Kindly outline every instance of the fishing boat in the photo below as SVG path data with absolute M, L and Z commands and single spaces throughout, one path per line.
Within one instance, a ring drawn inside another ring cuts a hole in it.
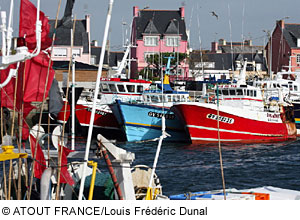
M 102 128 L 112 130 L 119 130 L 120 128 L 118 123 L 114 115 L 108 105 L 114 102 L 114 100 L 119 99 L 125 101 L 136 101 L 141 99 L 142 92 L 148 88 L 151 83 L 150 81 L 135 79 L 109 78 L 102 78 L 100 84 L 100 93 L 96 99 L 96 107 L 94 123 L 94 128 Z M 83 93 L 85 94 L 80 96 L 75 106 L 75 114 L 77 119 L 79 123 L 82 127 L 88 127 L 90 122 L 92 105 L 93 105 L 93 100 L 94 98 L 92 93 Z M 71 107 L 68 103 L 64 114 L 64 106 L 59 113 L 57 117 L 58 122 L 62 123 L 67 122 L 71 114 Z
M 227 85 L 216 85 L 215 92 L 207 103 L 200 102 L 174 103 L 173 109 L 184 122 L 192 143 L 203 143 L 208 144 L 213 143 L 217 143 L 219 140 L 224 143 L 249 143 L 274 142 L 292 140 L 296 140 L 296 129 L 293 116 L 293 106 L 284 101 L 279 89 L 278 91 L 279 100 L 265 100 L 263 96 L 261 88 L 250 86 L 245 83 L 245 71 L 247 60 L 245 60 L 243 67 L 240 72 L 239 80 L 235 83 Z
M 276 73 L 276 77 L 275 78 L 271 80 L 257 80 L 253 81 L 253 85 L 259 87 L 264 91 L 264 95 L 266 99 L 270 99 L 274 98 L 274 91 L 281 89 L 282 91 L 283 96 L 285 100 L 293 104 L 294 108 L 294 117 L 296 125 L 297 130 L 297 134 L 299 137 L 300 133 L 300 81 L 299 72 L 293 71 L 292 72 L 291 59 L 293 57 L 290 57 L 289 62 L 288 69 L 286 70 L 283 69 L 282 71 Z
M 40 199 L 44 200 L 55 199 L 100 199 L 103 192 L 106 192 L 104 199 L 127 199 L 134 200 L 137 198 L 143 199 L 146 195 L 143 188 L 151 187 L 153 190 L 153 194 L 149 195 L 151 199 L 156 199 L 163 198 L 160 184 L 156 174 L 152 170 L 145 166 L 134 167 L 133 173 L 130 166 L 134 158 L 134 154 L 117 147 L 101 135 L 97 136 L 97 148 L 91 146 L 91 136 L 96 108 L 96 100 L 93 101 L 92 113 L 90 117 L 89 132 L 85 152 L 72 150 L 67 147 L 67 140 L 64 134 L 64 127 L 60 125 L 55 128 L 52 133 L 45 133 L 43 127 L 39 124 L 31 128 L 29 138 L 30 148 L 26 147 L 25 138 L 23 147 L 21 150 L 21 140 L 18 143 L 19 150 L 14 150 L 14 143 L 13 134 L 7 135 L 8 131 L 3 135 L 0 156 L 0 161 L 6 161 L 10 161 L 10 165 L 8 177 L 4 162 L 2 171 L 0 189 L 0 199 Z M 88 159 L 96 160 L 103 154 L 110 173 L 109 178 L 102 178 L 104 173 L 98 172 L 97 162 Z M 106 44 L 113 3 L 113 0 L 110 0 L 103 41 L 104 46 Z M 21 12 L 32 10 L 36 10 L 35 6 L 28 0 L 22 0 L 21 3 Z M 102 67 L 104 58 L 104 50 L 101 53 L 98 76 L 101 76 Z M 95 184 L 95 180 L 99 180 L 106 182 L 109 187 L 104 188 L 99 185 Z M 100 83 L 98 78 L 94 96 L 97 97 Z M 1 78 L 1 86 L 6 90 L 5 80 Z M 68 0 L 66 6 L 70 5 L 75 2 Z M 6 61 L 0 64 L 4 66 L 10 62 Z M 1 72 L 1 76 L 6 76 L 6 72 Z M 14 188 L 10 186 L 14 183 L 17 183 Z M 27 169 L 27 165 L 31 165 L 31 169 Z M 27 7 L 22 8 L 24 2 Z M 98 192 L 93 194 L 95 188 Z M 49 24 L 47 18 L 45 24 Z M 95 152 L 89 152 L 90 148 Z M 20 62 L 24 61 L 22 56 Z M 72 157 L 72 161 L 67 161 Z M 92 165 L 92 169 L 87 167 Z M 115 197 L 113 191 L 116 190 Z M 113 158 L 112 162 L 109 158 Z M 37 13 L 39 16 L 39 9 Z
M 175 102 L 189 102 L 189 93 L 181 91 L 174 91 L 170 86 L 167 72 L 170 68 L 170 63 L 171 57 L 168 58 L 167 70 L 165 75 L 163 84 L 153 84 L 149 90 L 144 91 L 141 101 L 132 101 L 126 102 L 118 99 L 110 106 L 120 125 L 124 130 L 128 142 L 141 141 L 156 140 L 160 137 L 162 128 L 162 116 L 165 116 L 165 121 L 166 131 L 168 135 L 165 141 L 187 141 L 188 137 L 183 127 L 182 123 L 176 115 L 170 109 Z

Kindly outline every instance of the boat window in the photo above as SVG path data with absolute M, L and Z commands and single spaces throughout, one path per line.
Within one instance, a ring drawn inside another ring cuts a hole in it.
M 293 88 L 292 85 L 289 85 L 289 89 L 291 92 Z
M 109 89 L 110 87 L 111 92 L 117 92 L 117 90 L 115 86 L 115 84 L 109 84 Z
M 288 85 L 286 84 L 282 84 L 282 86 L 288 88 Z
M 151 101 L 155 103 L 159 102 L 159 97 L 156 95 L 152 95 L 151 97 Z
M 138 93 L 142 93 L 144 89 L 143 90 L 143 86 L 139 85 L 137 87 L 137 91 Z
M 100 86 L 100 90 L 101 92 L 105 92 L 109 91 L 109 88 L 107 84 L 105 83 L 101 83 Z
M 174 95 L 173 97 L 173 101 L 176 102 L 180 101 L 180 97 L 177 96 L 179 95 Z
M 251 91 L 247 90 L 246 91 L 247 96 L 250 96 L 250 92 Z
M 222 90 L 222 94 L 225 95 L 229 95 L 228 90 Z
M 295 84 L 294 87 L 294 91 L 298 91 L 298 88 Z
M 253 96 L 253 90 L 249 90 L 250 94 L 249 92 L 250 96 Z
M 218 91 L 219 95 L 221 95 L 222 94 L 222 90 L 218 90 L 215 90 L 215 95 L 218 95 L 217 92 Z
M 150 96 L 146 95 L 147 96 L 143 96 L 145 97 L 145 101 L 147 102 L 151 102 L 151 100 Z
M 237 89 L 236 91 L 236 95 L 243 95 L 243 93 L 242 89 Z
M 172 96 L 168 95 L 167 96 L 167 100 L 168 102 L 172 102 Z
M 257 95 L 257 91 L 255 89 L 254 91 L 254 97 L 258 96 Z
M 277 85 L 276 84 L 272 84 L 274 89 L 275 88 L 276 88 Z
M 229 90 L 230 95 L 236 95 L 236 91 L 232 89 Z
M 130 92 L 134 92 L 134 85 L 126 85 L 127 91 Z
M 118 91 L 121 92 L 125 92 L 125 88 L 124 85 L 117 84 Z

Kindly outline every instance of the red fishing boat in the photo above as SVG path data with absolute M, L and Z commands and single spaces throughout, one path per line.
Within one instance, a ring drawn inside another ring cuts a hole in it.
M 293 116 L 293 106 L 288 103 L 284 102 L 282 96 L 278 95 L 276 100 L 264 100 L 261 88 L 246 85 L 243 80 L 239 80 L 236 84 L 226 85 L 216 85 L 215 92 L 206 102 L 195 102 L 175 103 L 173 107 L 174 111 L 178 114 L 184 122 L 192 143 L 215 143 L 219 141 L 229 143 L 249 143 L 272 142 L 291 140 L 296 139 L 296 129 Z
M 109 79 L 101 79 L 100 88 L 100 95 L 97 97 L 94 124 L 94 127 L 98 128 L 113 129 L 119 129 L 119 125 L 114 115 L 108 105 L 112 103 L 117 99 L 123 101 L 137 101 L 142 99 L 142 95 L 143 91 L 149 87 L 151 83 L 150 81 L 134 79 L 111 78 Z M 75 114 L 77 119 L 81 126 L 89 127 L 93 103 L 92 93 L 91 93 L 87 95 L 81 95 L 75 106 Z M 59 114 L 58 113 L 57 120 L 61 123 L 68 120 L 70 116 L 70 104 L 67 105 L 66 113 L 64 113 L 64 106 Z

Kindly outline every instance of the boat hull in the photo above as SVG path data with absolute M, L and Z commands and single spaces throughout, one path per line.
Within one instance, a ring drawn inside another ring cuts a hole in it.
M 134 104 L 122 102 L 118 100 L 111 107 L 121 127 L 123 127 L 128 142 L 141 141 L 152 140 L 158 138 L 162 135 L 162 115 L 165 114 L 166 122 L 166 132 L 170 135 L 164 140 L 169 141 L 188 141 L 188 136 L 185 131 L 184 126 L 174 113 L 169 108 L 165 108 L 162 111 L 162 107 L 155 106 L 142 104 Z
M 226 106 L 220 106 L 218 112 L 215 104 L 198 103 L 192 104 L 186 104 L 182 103 L 174 105 L 174 111 L 177 112 L 185 123 L 188 132 L 192 143 L 203 143 L 207 144 L 212 143 L 217 143 L 218 141 L 230 143 L 251 143 L 274 142 L 293 140 L 296 138 L 296 130 L 295 123 L 291 122 L 282 122 L 282 115 L 278 113 L 260 112 L 253 111 Z M 218 123 L 218 114 L 219 116 L 219 126 Z
M 295 122 L 297 130 L 297 135 L 300 136 L 300 102 L 292 102 L 292 103 L 294 107 L 294 114 Z
M 93 126 L 96 128 L 113 129 L 120 129 L 117 121 L 114 115 L 111 111 L 108 106 L 103 106 L 103 105 L 98 108 L 96 108 L 95 113 Z M 86 127 L 90 126 L 89 125 L 92 111 L 92 103 L 90 104 L 76 104 L 75 109 L 75 114 L 77 119 L 81 126 Z M 58 114 L 57 119 L 61 123 L 68 120 L 70 116 L 70 106 L 71 105 L 67 104 L 66 113 L 64 113 L 64 106 L 62 109 L 60 113 Z

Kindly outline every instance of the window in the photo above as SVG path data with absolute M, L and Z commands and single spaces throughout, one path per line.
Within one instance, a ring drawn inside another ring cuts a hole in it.
M 143 86 L 139 85 L 137 87 L 137 91 L 138 93 L 142 93 L 143 91 Z
M 243 93 L 242 89 L 237 89 L 236 93 L 238 94 L 236 95 L 243 95 Z
M 297 54 L 296 61 L 298 63 L 300 63 L 300 54 Z
M 53 57 L 67 57 L 67 49 L 65 48 L 53 48 Z
M 119 85 L 117 85 L 119 92 L 125 92 L 125 90 L 124 85 L 117 84 Z
M 151 101 L 155 103 L 159 102 L 159 97 L 155 95 L 152 95 L 151 97 Z
M 114 84 L 109 84 L 109 89 L 110 87 L 111 92 L 117 92 L 117 90 Z
M 79 49 L 73 49 L 72 52 L 75 58 L 77 56 L 80 57 L 81 55 L 81 50 Z
M 106 83 L 102 83 L 101 85 L 100 83 L 100 91 L 103 92 L 108 92 L 109 90 L 108 85 Z
M 178 36 L 169 36 L 167 37 L 166 38 L 166 46 L 170 46 L 175 47 L 179 46 L 179 42 L 180 40 Z
M 228 91 L 229 90 L 222 90 L 222 94 L 226 96 L 229 94 Z
M 134 85 L 126 85 L 128 93 L 129 92 L 134 92 Z
M 157 54 L 158 55 L 160 54 L 156 52 L 145 52 L 144 55 L 144 59 L 147 63 L 147 59 L 149 59 L 150 58 L 149 62 L 150 60 L 150 62 L 153 60 L 151 60 L 151 56 L 153 56 Z
M 158 44 L 158 37 L 156 36 L 145 36 L 144 39 L 144 45 L 147 46 L 157 46 Z
M 229 90 L 230 95 L 236 95 L 235 92 L 235 90 Z

